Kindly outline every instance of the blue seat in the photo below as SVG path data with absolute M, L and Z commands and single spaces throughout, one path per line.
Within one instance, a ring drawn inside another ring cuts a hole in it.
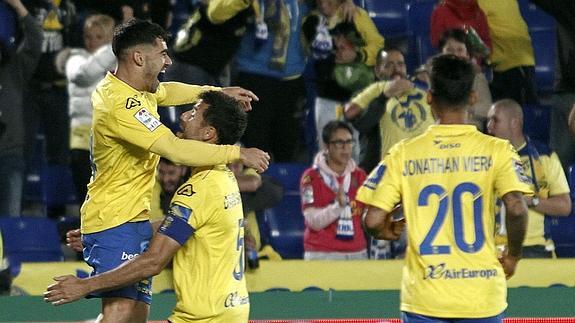
M 534 32 L 542 30 L 555 30 L 556 22 L 554 18 L 543 10 L 539 8 L 535 5 L 529 2 L 529 0 L 519 0 L 518 2 L 521 13 L 522 16 L 528 26 L 530 32 Z
M 9 259 L 12 276 L 16 276 L 19 272 L 21 262 L 38 262 L 63 261 L 63 256 L 55 220 L 45 218 L 31 217 L 5 217 L 0 219 L 0 229 L 2 233 L 4 244 L 4 254 Z
M 58 165 L 45 165 L 42 169 L 41 179 L 42 178 L 43 201 L 47 207 L 64 205 L 76 203 L 74 183 L 70 169 L 66 166 Z
M 575 257 L 575 208 L 572 208 L 571 214 L 567 217 L 555 217 L 549 218 L 550 220 L 549 228 L 551 237 L 555 245 L 555 252 L 557 256 L 562 258 L 567 257 Z M 575 164 L 569 167 L 568 172 L 568 180 L 571 192 L 570 195 L 572 202 L 575 202 Z
M 545 95 L 553 92 L 555 80 L 556 56 L 556 30 L 554 29 L 542 29 L 530 32 L 535 59 L 535 81 L 538 93 Z
M 284 189 L 284 195 L 299 195 L 299 184 L 302 173 L 310 166 L 302 163 L 271 163 L 268 169 L 265 174 L 272 177 L 281 183 Z
M 411 35 L 409 44 L 409 48 L 406 59 L 408 66 L 411 70 L 425 63 L 429 57 L 436 54 L 437 50 L 432 46 L 430 36 L 430 22 L 433 9 L 438 2 L 435 0 L 420 0 L 422 1 L 413 2 L 407 5 L 408 21 L 408 33 Z
M 524 115 L 524 124 L 523 129 L 525 134 L 527 134 L 530 138 L 538 140 L 547 144 L 549 144 L 550 132 L 550 114 L 552 107 L 547 105 L 525 105 L 522 107 Z
M 269 229 L 269 237 L 272 247 L 285 259 L 303 259 L 303 247 L 304 219 L 301 211 L 300 196 L 290 195 L 292 196 L 285 196 L 278 206 L 264 211 L 265 220 Z
M 408 0 L 362 0 L 360 5 L 366 10 L 380 32 L 386 39 L 390 38 L 405 37 L 407 36 L 408 25 L 407 16 L 407 8 Z
M 9 49 L 13 49 L 16 45 L 16 36 L 18 28 L 18 19 L 15 11 L 6 3 L 3 0 L 0 4 L 0 43 L 4 46 Z

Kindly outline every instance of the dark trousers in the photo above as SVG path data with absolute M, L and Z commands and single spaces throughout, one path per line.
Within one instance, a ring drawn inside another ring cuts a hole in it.
M 520 105 L 527 104 L 538 104 L 539 100 L 537 94 L 534 75 L 535 70 L 533 66 L 521 66 L 502 72 L 493 72 L 493 79 L 490 85 L 490 88 L 494 102 L 498 100 L 509 98 L 517 101 Z
M 260 102 L 252 102 L 253 110 L 248 113 L 248 125 L 241 142 L 247 147 L 256 147 L 270 153 L 274 162 L 291 162 L 295 160 L 296 151 L 299 147 L 300 137 L 302 130 L 303 109 L 305 102 L 305 89 L 302 77 L 291 80 L 281 80 L 260 75 L 241 72 L 238 76 L 237 85 L 252 91 L 259 97 Z
M 70 153 L 70 168 L 72 176 L 74 182 L 76 201 L 80 204 L 84 202 L 87 192 L 87 186 L 89 182 L 91 177 L 90 156 L 89 151 L 80 149 L 72 149 Z
M 67 165 L 69 156 L 69 130 L 68 97 L 66 87 L 56 86 L 43 87 L 41 84 L 31 83 L 25 97 L 25 106 L 24 117 L 26 128 L 26 141 L 25 156 L 28 161 L 34 156 L 34 151 L 37 133 L 43 133 L 45 137 L 45 157 L 48 164 L 53 165 Z

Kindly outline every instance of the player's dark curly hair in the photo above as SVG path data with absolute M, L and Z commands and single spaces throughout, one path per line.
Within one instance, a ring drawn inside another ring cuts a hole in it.
M 454 55 L 439 55 L 433 58 L 430 63 L 430 90 L 433 96 L 433 100 L 438 104 L 448 109 L 462 109 L 467 107 L 474 82 L 475 75 L 472 64 L 466 60 L 459 58 Z
M 157 24 L 144 20 L 136 19 L 132 19 L 116 27 L 114 34 L 112 45 L 113 51 L 116 57 L 120 58 L 125 55 L 128 49 L 138 45 L 147 44 L 154 45 L 157 38 L 159 38 L 167 42 L 168 36 L 165 30 Z
M 245 130 L 247 125 L 247 115 L 239 102 L 235 99 L 219 91 L 208 91 L 200 94 L 199 98 L 210 107 L 204 110 L 203 118 L 205 123 L 215 128 L 218 135 L 218 144 L 225 144 L 232 145 L 239 141 Z

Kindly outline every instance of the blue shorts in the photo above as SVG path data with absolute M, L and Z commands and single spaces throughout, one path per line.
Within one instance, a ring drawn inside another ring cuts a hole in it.
M 90 234 L 86 234 L 82 236 L 84 261 L 93 268 L 90 277 L 113 269 L 125 262 L 144 252 L 147 248 L 152 237 L 152 227 L 150 221 L 142 221 L 140 222 L 129 222 L 107 230 Z M 152 278 L 148 278 L 133 285 L 110 291 L 90 294 L 88 298 L 122 297 L 144 302 L 150 305 L 152 297 Z
M 504 314 L 505 313 L 501 313 L 495 316 L 482 318 L 440 318 L 422 315 L 414 313 L 406 312 L 401 312 L 401 318 L 403 323 L 499 323 L 503 322 Z

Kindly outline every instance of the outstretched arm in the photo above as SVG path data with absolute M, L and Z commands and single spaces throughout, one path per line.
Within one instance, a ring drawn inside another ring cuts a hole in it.
M 180 139 L 171 133 L 167 133 L 153 143 L 149 150 L 176 163 L 191 166 L 206 166 L 220 164 L 227 164 L 239 160 L 248 167 L 254 168 L 259 172 L 265 171 L 268 167 L 270 158 L 268 154 L 256 148 L 241 148 L 231 145 L 215 145 L 193 140 Z
M 44 301 L 56 306 L 76 301 L 93 292 L 113 289 L 136 283 L 137 282 L 156 275 L 160 273 L 161 271 L 172 258 L 181 246 L 177 241 L 163 234 L 155 234 L 152 240 L 149 249 L 139 256 L 131 260 L 124 263 L 115 269 L 86 279 L 80 279 L 72 275 L 56 277 L 53 279 L 57 282 L 49 286 L 44 294 Z

